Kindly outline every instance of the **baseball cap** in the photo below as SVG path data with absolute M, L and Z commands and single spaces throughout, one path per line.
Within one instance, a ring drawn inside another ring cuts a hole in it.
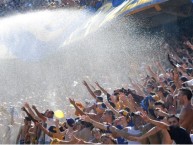
M 137 112 L 133 112 L 132 111 L 131 116 L 140 116 L 141 114 L 141 112 L 139 111 L 135 111 Z
M 103 97 L 98 96 L 97 98 L 96 96 L 96 100 L 99 100 L 99 102 L 103 102 Z
M 66 120 L 68 125 L 71 127 L 73 127 L 74 123 L 75 125 L 75 120 L 71 118 L 67 118 Z

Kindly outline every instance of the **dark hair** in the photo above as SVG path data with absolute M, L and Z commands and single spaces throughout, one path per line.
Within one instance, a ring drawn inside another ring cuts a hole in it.
M 53 115 L 54 115 L 54 112 L 52 111 L 48 111 Z
M 105 112 L 112 116 L 112 120 L 115 120 L 115 116 L 112 110 L 108 109 L 106 109 Z
M 190 88 L 186 87 L 183 87 L 178 90 L 180 91 L 184 94 L 182 95 L 186 95 L 188 100 L 190 101 L 192 97 L 192 92 Z
M 113 94 L 114 96 L 118 96 L 120 94 L 118 92 L 114 92 Z
M 92 130 L 94 128 L 93 124 L 89 123 L 90 122 L 81 121 L 81 124 L 86 128 L 90 128 Z
M 188 80 L 186 77 L 182 76 L 181 75 L 180 80 L 183 82 L 189 81 Z
M 100 95 L 102 94 L 101 90 L 95 90 L 94 93 L 98 93 L 96 94 Z
M 98 97 L 100 96 L 96 97 L 96 100 L 100 100 L 98 101 L 103 102 L 103 97 Z
M 101 103 L 101 105 L 105 110 L 107 108 L 105 104 L 103 103 Z
M 116 106 L 113 102 L 109 101 L 109 103 L 114 109 Z
M 169 115 L 167 118 L 168 121 L 170 118 L 176 118 L 178 121 L 179 123 L 179 117 L 176 117 L 178 116 L 171 114 L 173 115 Z
M 174 84 L 172 84 L 171 87 L 174 91 L 176 89 L 176 85 Z
M 103 137 L 107 137 L 108 138 L 115 144 L 117 144 L 117 140 L 115 139 L 111 136 L 107 134 L 102 134 L 101 139 Z
M 157 101 L 153 104 L 156 105 L 161 105 L 163 108 L 167 108 L 166 107 L 163 101 Z
M 127 110 L 125 111 L 130 112 L 130 108 L 129 107 L 125 107 L 124 110 Z
M 45 117 L 46 113 L 50 110 L 48 109 L 43 113 Z
M 28 117 L 25 117 L 26 122 L 27 121 L 31 121 L 32 120 Z

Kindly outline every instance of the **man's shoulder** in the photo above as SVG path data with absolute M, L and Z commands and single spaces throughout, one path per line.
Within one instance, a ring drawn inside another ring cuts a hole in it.
M 191 105 L 190 107 L 186 107 L 182 108 L 182 109 L 181 113 L 188 114 L 189 114 L 187 117 L 190 115 L 191 117 L 193 114 L 193 106 Z

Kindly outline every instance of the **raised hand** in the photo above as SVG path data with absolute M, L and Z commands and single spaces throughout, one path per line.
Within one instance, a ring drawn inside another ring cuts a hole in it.
M 116 132 L 116 129 L 118 129 L 114 126 L 110 126 L 109 128 L 111 132 Z
M 70 103 L 75 106 L 76 105 L 76 101 L 75 103 L 74 99 L 69 98 Z
M 173 76 L 174 74 L 173 78 L 174 76 L 174 81 L 178 81 L 179 79 L 179 75 L 177 69 L 174 69 L 174 71 Z
M 96 80 L 95 84 L 99 87 L 101 86 L 99 84 Z
M 151 68 L 149 64 L 147 67 L 147 70 L 151 70 Z
M 36 109 L 36 106 L 34 105 L 32 105 L 32 109 Z
M 187 41 L 183 43 L 185 44 L 185 45 L 191 48 L 192 44 L 191 45 L 190 41 Z
M 28 102 L 25 102 L 24 105 L 24 107 L 29 108 L 30 107 Z
M 168 60 L 173 67 L 176 68 L 176 66 L 172 60 L 170 54 L 168 54 Z
M 149 122 L 150 118 L 148 117 L 146 112 L 142 111 L 140 114 L 141 118 L 146 122 Z
M 25 107 L 22 107 L 21 110 L 24 111 L 26 110 Z
M 88 86 L 88 85 L 86 81 L 83 81 L 83 85 Z

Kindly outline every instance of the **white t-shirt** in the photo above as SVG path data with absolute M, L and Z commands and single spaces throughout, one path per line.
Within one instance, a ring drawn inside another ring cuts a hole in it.
M 190 137 L 193 144 L 193 134 L 190 134 Z
M 46 129 L 48 129 L 48 131 L 51 126 L 55 126 L 55 119 L 51 118 L 47 118 L 47 121 L 45 122 L 47 125 Z M 47 135 L 45 133 L 45 142 L 50 142 L 51 140 L 51 138 Z
M 139 130 L 135 130 L 135 128 L 133 127 L 125 127 L 128 129 L 128 133 L 132 135 L 138 135 L 142 132 Z M 129 141 L 128 139 L 128 144 L 142 144 L 139 142 L 133 141 Z

